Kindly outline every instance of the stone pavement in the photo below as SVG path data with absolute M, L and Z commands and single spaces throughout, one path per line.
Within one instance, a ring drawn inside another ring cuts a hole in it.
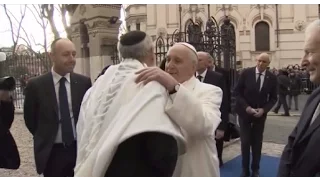
M 16 141 L 20 155 L 21 161 L 21 167 L 17 170 L 10 170 L 0 169 L 0 177 L 31 177 L 40 176 L 36 172 L 35 167 L 33 149 L 33 142 L 31 134 L 28 131 L 25 125 L 22 114 L 16 114 L 14 122 L 11 128 L 11 133 L 12 131 L 13 136 Z M 234 158 L 240 154 L 240 143 L 239 139 L 229 143 L 225 143 L 225 147 L 223 155 L 224 163 Z M 268 155 L 275 156 L 280 156 L 281 153 L 284 146 L 279 144 L 265 142 L 263 145 L 263 153 Z
M 262 154 L 270 156 L 279 157 L 281 156 L 283 150 L 285 145 L 273 143 L 265 142 L 263 144 L 262 150 Z M 226 164 L 226 162 L 231 160 L 241 154 L 240 145 L 240 141 L 237 141 L 233 143 L 226 147 L 225 148 L 223 152 L 223 160 Z M 241 166 L 240 163 L 239 166 Z

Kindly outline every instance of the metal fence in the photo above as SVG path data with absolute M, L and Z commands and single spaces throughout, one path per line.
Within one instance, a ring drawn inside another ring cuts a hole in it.
M 38 76 L 47 72 L 50 71 L 51 66 L 51 62 L 47 56 L 43 53 L 44 54 L 31 54 L 15 55 L 7 56 L 7 60 L 3 62 L 0 62 L 0 77 L 7 76 L 11 76 L 15 78 L 16 80 L 16 88 L 12 93 L 16 109 L 17 108 L 23 108 L 24 98 L 24 93 L 23 93 L 27 83 L 28 79 L 33 77 Z

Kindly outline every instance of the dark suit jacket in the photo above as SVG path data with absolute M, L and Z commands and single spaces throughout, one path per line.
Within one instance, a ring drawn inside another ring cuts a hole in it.
M 229 106 L 228 95 L 227 91 L 228 91 L 226 84 L 226 81 L 222 74 L 215 72 L 211 70 L 207 70 L 206 76 L 205 77 L 203 81 L 204 83 L 211 84 L 213 85 L 221 88 L 223 92 L 222 102 L 220 107 L 221 115 L 221 120 L 222 120 L 219 126 L 218 127 L 219 130 L 226 130 L 229 119 Z
M 307 101 L 298 123 L 288 138 L 288 142 L 284 149 L 280 162 L 278 173 L 278 176 L 289 177 L 287 176 L 296 177 L 309 177 L 320 176 L 320 155 L 319 151 L 320 147 L 320 116 L 318 115 L 314 122 L 309 126 L 315 110 L 320 100 L 320 88 L 317 88 L 310 96 Z
M 231 98 L 232 94 L 231 92 L 233 85 L 233 84 L 236 80 L 234 75 L 234 71 L 232 69 L 228 70 L 224 69 L 225 68 L 215 67 L 215 72 L 217 72 L 223 75 L 224 80 L 225 78 L 226 85 L 226 89 L 227 89 L 225 93 L 226 93 L 226 96 L 228 100 L 228 112 L 231 112 L 232 102 L 232 96 Z
M 175 168 L 178 156 L 178 149 L 177 142 L 174 137 L 164 134 L 156 132 L 145 132 L 129 138 L 123 142 L 119 145 L 115 154 L 105 174 L 106 177 L 167 177 L 172 176 Z
M 289 93 L 290 81 L 289 77 L 285 75 L 279 75 L 278 78 L 278 93 L 282 95 L 287 95 Z
M 26 88 L 26 92 L 24 104 L 24 117 L 26 125 L 28 129 L 33 136 L 34 140 L 34 149 L 35 159 L 37 171 L 39 174 L 43 173 L 58 131 L 59 124 L 58 113 L 59 113 L 53 79 L 52 73 L 51 72 L 29 80 Z M 76 73 L 71 73 L 70 76 L 71 86 L 72 106 L 75 123 L 77 123 L 78 118 L 82 99 L 87 90 L 91 87 L 91 82 L 90 78 L 84 76 Z
M 264 108 L 264 118 L 271 109 L 277 101 L 277 80 L 276 76 L 267 70 L 265 76 L 264 80 L 263 85 L 260 92 L 256 89 L 256 77 L 255 66 L 244 70 L 240 75 L 239 80 L 236 86 L 234 91 L 236 98 L 236 111 L 239 116 L 244 119 L 252 117 L 246 113 L 246 109 L 249 105 L 253 108 Z
M 14 119 L 14 105 L 12 101 L 10 102 L 2 102 L 1 100 L 0 105 L 0 147 L 1 145 L 0 152 L 0 168 L 11 169 L 18 169 L 20 165 L 20 158 L 18 150 L 14 139 L 10 132 L 10 129 Z

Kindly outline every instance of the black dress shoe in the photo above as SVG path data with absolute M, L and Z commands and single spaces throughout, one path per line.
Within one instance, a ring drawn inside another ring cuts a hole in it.
M 250 176 L 250 172 L 245 170 L 243 170 L 240 176 L 241 177 L 249 177 Z
M 260 171 L 253 171 L 251 176 L 254 177 L 260 177 L 259 172 Z

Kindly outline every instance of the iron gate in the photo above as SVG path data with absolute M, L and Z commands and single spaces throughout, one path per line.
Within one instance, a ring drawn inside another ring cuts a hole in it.
M 0 63 L 0 77 L 7 76 L 13 76 L 16 81 L 16 89 L 12 92 L 15 105 L 15 107 L 19 109 L 23 108 L 24 98 L 24 90 L 26 86 L 28 79 L 49 72 L 52 64 L 46 53 L 25 53 L 20 55 L 16 54 L 7 56 L 6 61 Z
M 179 42 L 186 42 L 194 46 L 197 51 L 203 51 L 209 53 L 216 61 L 216 67 L 223 67 L 225 71 L 229 74 L 227 83 L 230 90 L 230 99 L 232 104 L 230 108 L 234 106 L 235 101 L 234 98 L 231 98 L 232 91 L 237 81 L 237 68 L 235 38 L 235 31 L 234 26 L 230 23 L 230 19 L 226 15 L 220 28 L 215 18 L 211 16 L 206 23 L 203 32 L 201 29 L 202 24 L 195 23 L 190 19 L 190 24 L 185 27 L 184 32 L 181 32 L 179 29 L 175 30 L 173 34 L 166 37 L 159 36 L 156 41 L 156 46 L 155 51 L 157 63 L 158 64 L 165 59 L 168 50 L 174 43 Z

